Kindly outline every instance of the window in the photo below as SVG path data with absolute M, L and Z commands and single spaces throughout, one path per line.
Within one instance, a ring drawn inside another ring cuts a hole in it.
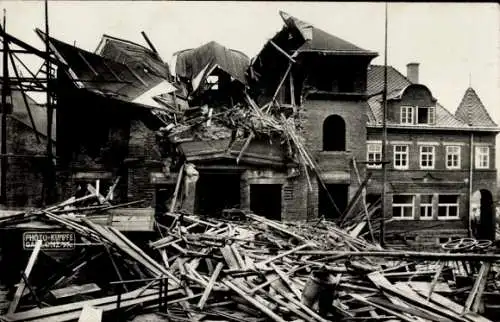
M 408 169 L 408 146 L 406 145 L 395 145 L 394 148 L 394 168 L 397 169 Z
M 414 217 L 413 211 L 414 205 L 414 195 L 393 195 L 392 207 L 393 213 L 393 218 L 398 219 L 413 219 Z
M 435 108 L 433 107 L 418 107 L 417 110 L 417 124 L 434 124 L 435 122 Z
M 434 146 L 420 146 L 420 168 L 423 169 L 433 169 L 434 167 Z
M 413 124 L 413 107 L 407 106 L 401 106 L 401 110 L 400 121 L 401 124 Z
M 338 115 L 330 115 L 324 120 L 323 125 L 323 151 L 345 151 L 346 147 L 346 127 L 344 119 Z
M 446 146 L 446 168 L 449 169 L 460 169 L 460 156 L 461 150 L 460 146 Z
M 485 169 L 489 168 L 489 147 L 485 146 L 479 146 L 475 148 L 475 167 L 481 169 Z
M 421 195 L 420 200 L 420 219 L 423 220 L 428 220 L 432 219 L 432 195 Z
M 382 144 L 378 143 L 369 143 L 367 146 L 367 158 L 368 164 L 367 162 L 367 167 L 374 168 L 381 168 L 381 164 L 380 164 L 382 157 Z
M 459 195 L 439 195 L 438 200 L 438 219 L 458 219 L 459 199 Z

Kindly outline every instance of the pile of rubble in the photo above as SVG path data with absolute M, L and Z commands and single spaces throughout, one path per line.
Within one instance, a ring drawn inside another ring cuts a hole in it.
M 500 255 L 493 253 L 491 243 L 465 239 L 445 244 L 446 253 L 412 252 L 385 249 L 358 236 L 361 222 L 348 224 L 345 229 L 330 221 L 281 223 L 244 211 L 226 211 L 217 219 L 169 212 L 156 219 L 156 232 L 142 237 L 126 236 L 116 228 L 94 222 L 91 217 L 108 209 L 128 205 L 111 205 L 105 197 L 96 191 L 83 197 L 71 199 L 54 206 L 11 215 L 0 220 L 2 229 L 17 224 L 38 221 L 55 224 L 62 230 L 74 232 L 76 236 L 75 249 L 53 260 L 53 252 L 42 250 L 42 240 L 34 241 L 32 253 L 17 285 L 12 285 L 11 300 L 7 311 L 0 319 L 6 321 L 99 321 L 117 317 L 122 320 L 154 314 L 157 320 L 176 321 L 344 321 L 359 320 L 414 321 L 487 321 L 500 287 L 496 277 Z

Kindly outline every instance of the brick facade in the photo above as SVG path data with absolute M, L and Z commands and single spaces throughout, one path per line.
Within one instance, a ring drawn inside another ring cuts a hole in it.
M 37 141 L 35 133 L 33 129 L 9 115 L 7 117 L 7 153 L 15 155 L 7 159 L 7 168 L 6 189 L 7 193 L 5 206 L 9 208 L 30 207 L 40 206 L 43 202 L 43 189 L 45 165 L 47 161 L 45 157 L 42 156 L 46 154 L 46 138 L 40 135 L 40 142 Z

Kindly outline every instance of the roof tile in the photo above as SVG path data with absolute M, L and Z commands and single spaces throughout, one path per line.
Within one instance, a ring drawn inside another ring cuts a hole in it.
M 463 97 L 455 113 L 455 116 L 467 124 L 471 126 L 492 127 L 496 127 L 497 125 L 492 119 L 488 113 L 485 107 L 481 101 L 479 97 L 473 88 L 469 87 L 465 92 Z

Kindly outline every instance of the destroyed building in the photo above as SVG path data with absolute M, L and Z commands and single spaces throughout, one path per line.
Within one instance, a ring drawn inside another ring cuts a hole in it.
M 188 213 L 217 217 L 229 209 L 250 210 L 267 218 L 279 220 L 341 220 L 346 226 L 360 213 L 371 216 L 376 234 L 382 187 L 380 164 L 381 159 L 383 67 L 370 64 L 378 53 L 358 47 L 281 11 L 284 27 L 265 44 L 256 57 L 249 59 L 245 54 L 212 41 L 199 47 L 176 52 L 170 66 L 163 61 L 150 43 L 150 48 L 104 34 L 94 54 L 50 37 L 51 52 L 66 66 L 57 70 L 57 165 L 60 196 L 66 198 L 85 185 L 99 180 L 102 192 L 116 184 L 114 198 L 119 202 L 139 201 L 135 207 L 155 208 L 157 215 L 176 208 Z M 432 247 L 446 240 L 468 235 L 473 231 L 483 238 L 493 239 L 492 210 L 496 179 L 494 139 L 499 130 L 473 90 L 469 88 L 454 116 L 440 105 L 429 88 L 418 82 L 418 64 L 408 64 L 408 77 L 388 66 L 387 166 L 388 170 L 386 208 L 387 234 L 395 244 L 402 242 L 407 246 Z M 481 194 L 481 219 L 475 227 L 469 214 L 471 196 L 477 191 Z

